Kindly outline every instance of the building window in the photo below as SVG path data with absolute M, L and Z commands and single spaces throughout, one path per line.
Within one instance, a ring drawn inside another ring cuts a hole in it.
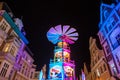
M 117 75 L 117 71 L 114 64 L 111 64 L 111 68 L 114 75 Z
M 8 80 L 10 80 L 12 76 L 13 72 L 13 70 L 11 70 L 10 73 Z
M 104 64 L 103 63 L 104 71 L 106 71 L 106 65 Z
M 19 38 L 16 37 L 15 40 L 15 44 L 19 46 L 19 48 L 22 44 L 22 43 Z
M 109 54 L 111 51 L 110 47 L 108 46 L 110 45 L 106 45 L 105 48 L 107 54 Z
M 22 63 L 20 63 L 19 73 L 20 72 L 22 71 Z
M 6 63 L 4 63 L 3 67 L 0 73 L 0 76 L 5 77 L 6 74 L 9 67 L 10 66 Z
M 112 26 L 111 25 L 109 27 L 108 25 L 109 32 L 112 28 Z
M 113 15 L 112 16 L 107 23 L 105 27 L 106 34 L 107 32 L 108 34 L 108 30 L 109 32 L 112 28 L 113 27 L 114 27 L 118 20 L 117 16 L 115 14 Z
M 113 50 L 117 48 L 120 44 L 120 28 L 118 24 L 117 26 L 110 35 L 110 39 L 113 49 Z
M 4 20 L 0 27 L 4 32 L 6 29 Z
M 116 22 L 115 21 L 113 17 L 112 18 L 111 16 L 110 21 L 112 25 L 113 26 L 114 26 Z
M 112 45 L 113 49 L 116 49 L 120 44 L 120 33 L 118 33 L 118 34 L 114 36 L 114 43 Z M 112 40 L 112 39 L 111 38 L 111 40 Z
M 15 59 L 18 64 L 19 58 L 18 54 L 17 54 Z
M 106 33 L 108 33 L 108 30 L 106 25 L 105 28 Z
M 0 28 L 4 31 L 6 31 L 8 27 L 7 23 L 4 21 L 3 22 L 0 26 Z
M 116 39 L 119 45 L 120 45 L 120 32 L 116 37 Z
M 38 74 L 36 72 L 35 74 L 35 78 L 38 78 Z
M 120 61 L 117 55 L 116 54 L 116 59 L 119 66 L 120 66 Z
M 24 72 L 24 70 L 25 66 L 23 66 L 22 71 L 22 75 Z
M 10 43 L 6 43 L 5 48 L 3 50 L 4 52 L 8 52 L 10 48 L 11 44 L 10 46 Z
M 115 25 L 118 21 L 119 20 L 117 16 L 116 15 L 116 14 L 113 15 L 114 21 L 113 19 L 112 25 L 115 26 Z
M 30 78 L 32 78 L 33 72 L 31 72 Z
M 120 16 L 120 9 L 119 7 L 117 11 L 119 16 Z
M 16 50 L 16 49 L 13 45 L 10 50 L 10 52 L 14 57 L 14 54 Z

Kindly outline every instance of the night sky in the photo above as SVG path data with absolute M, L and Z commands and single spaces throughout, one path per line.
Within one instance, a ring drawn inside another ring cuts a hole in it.
M 34 63 L 37 65 L 37 70 L 40 70 L 44 64 L 47 64 L 48 66 L 50 58 L 53 57 L 53 53 L 54 45 L 50 42 L 48 40 L 46 36 L 47 31 L 52 27 L 53 27 L 60 24 L 63 25 L 69 25 L 77 30 L 79 34 L 79 39 L 74 43 L 76 44 L 71 45 L 71 51 L 72 51 L 71 55 L 71 59 L 75 60 L 76 68 L 77 75 L 78 75 L 83 67 L 83 62 L 86 62 L 89 69 L 90 60 L 89 47 L 89 37 L 91 36 L 96 37 L 98 30 L 99 17 L 100 10 L 99 12 L 100 0 L 75 0 L 77 1 L 69 0 L 28 0 L 28 2 L 24 2 L 27 0 L 6 0 L 6 1 L 16 17 L 22 18 L 24 25 L 25 30 L 27 35 L 26 36 L 29 41 L 28 47 L 30 48 L 34 55 L 33 57 L 35 61 Z M 110 0 L 106 0 L 103 2 L 107 2 Z

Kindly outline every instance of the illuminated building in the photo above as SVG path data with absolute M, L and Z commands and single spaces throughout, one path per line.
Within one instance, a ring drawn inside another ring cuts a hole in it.
M 15 75 L 14 79 L 17 80 L 31 80 L 37 77 L 36 76 L 35 70 L 36 66 L 34 65 L 33 64 L 34 61 L 30 55 L 31 52 L 30 52 L 28 48 L 24 48 L 23 52 L 21 52 L 21 53 L 17 55 L 18 60 L 15 62 L 17 62 L 16 65 L 17 63 L 19 68 L 17 68 L 18 70 L 17 69 Z M 13 71 L 10 73 L 14 72 L 14 68 Z M 13 80 L 12 78 L 11 80 Z
M 100 7 L 100 17 L 99 30 L 98 34 L 100 41 L 100 42 L 105 53 L 105 56 L 107 60 L 110 70 L 110 72 L 112 76 L 116 76 L 120 78 L 120 5 L 119 1 L 115 4 L 106 4 L 102 3 Z
M 86 80 L 86 78 L 85 74 L 83 70 L 81 70 L 81 75 L 80 80 Z
M 57 26 L 50 28 L 50 29 L 47 33 L 47 37 L 49 41 L 56 45 L 54 51 L 54 57 L 53 61 L 51 58 L 49 66 L 48 80 L 76 80 L 75 77 L 75 67 L 74 60 L 73 62 L 70 58 L 70 53 L 71 53 L 70 49 L 69 44 L 73 44 L 78 38 L 78 32 L 77 34 L 76 29 L 72 28 L 71 29 L 69 25 L 64 25 L 62 28 L 62 25 L 57 25 Z
M 44 65 L 39 74 L 39 80 L 47 79 L 46 78 L 46 65 Z
M 94 80 L 110 80 L 111 78 L 109 71 L 109 70 L 106 59 L 105 58 L 103 50 L 101 50 L 97 47 L 96 43 L 96 39 L 94 39 L 91 37 L 90 36 L 89 45 L 90 54 L 91 58 L 91 62 L 90 66 L 91 68 L 91 72 L 88 74 L 92 74 L 90 76 L 92 77 L 87 79 L 87 80 L 91 80 L 89 79 Z
M 33 55 L 27 46 L 28 42 L 28 41 L 25 36 L 25 32 L 23 30 L 23 25 L 22 20 L 18 19 L 20 18 L 15 18 L 15 17 L 10 9 L 6 3 L 2 2 L 0 2 L 0 80 L 34 80 L 35 77 L 31 77 L 37 72 L 35 70 L 36 66 L 34 65 L 33 64 L 34 61 L 32 57 Z
M 91 73 L 92 72 L 88 71 L 86 64 L 87 63 L 84 63 L 84 67 L 83 71 L 80 72 L 83 72 L 84 70 L 85 80 L 92 80 L 91 77 Z M 81 77 L 82 79 L 82 74 Z
M 35 68 L 32 68 L 30 71 L 29 79 L 27 80 L 39 80 L 39 75 L 40 71 L 36 71 L 35 67 L 36 69 L 36 64 L 35 66 L 34 64 Z

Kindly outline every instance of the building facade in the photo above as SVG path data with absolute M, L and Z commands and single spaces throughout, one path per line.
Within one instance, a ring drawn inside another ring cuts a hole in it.
M 97 40 L 91 37 L 90 38 L 89 43 L 89 47 L 91 60 L 90 69 L 92 70 L 89 71 L 87 70 L 85 62 L 84 65 L 84 71 L 86 80 L 115 80 L 113 79 L 112 79 L 110 74 L 109 69 L 106 58 L 105 58 L 103 50 L 100 50 L 97 46 L 96 41 Z
M 93 39 L 91 36 L 89 42 L 89 47 L 91 59 L 91 65 L 90 63 L 91 71 L 91 80 L 110 80 L 111 76 L 110 75 L 109 70 L 106 59 L 104 55 L 104 54 L 103 50 L 101 50 L 97 47 L 96 43 L 96 39 Z
M 100 17 L 99 30 L 98 34 L 100 41 L 100 42 L 105 53 L 105 56 L 107 60 L 107 62 L 109 66 L 111 75 L 116 77 L 120 78 L 120 4 L 119 2 L 115 4 L 106 4 L 102 3 L 100 7 Z
M 15 17 L 10 9 L 6 3 L 2 2 L 0 2 L 0 80 L 34 80 L 35 77 L 34 76 L 36 72 L 35 68 L 37 67 L 33 64 L 34 61 L 32 57 L 33 55 L 32 53 L 27 46 L 28 42 L 29 43 L 25 36 L 25 33 L 23 29 L 23 24 L 21 19 L 17 18 L 15 18 Z

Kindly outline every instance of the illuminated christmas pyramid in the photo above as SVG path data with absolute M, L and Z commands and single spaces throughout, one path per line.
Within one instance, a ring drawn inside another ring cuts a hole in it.
M 70 58 L 70 53 L 71 53 L 70 49 L 69 44 L 74 44 L 74 43 L 78 38 L 78 32 L 77 34 L 76 29 L 72 28 L 71 29 L 69 25 L 64 25 L 62 28 L 62 25 L 57 25 L 57 26 L 50 28 L 50 29 L 47 33 L 47 37 L 49 41 L 53 43 L 55 45 L 54 52 L 54 59 L 50 60 L 49 69 L 48 80 L 75 80 L 75 67 L 74 60 L 73 62 Z

